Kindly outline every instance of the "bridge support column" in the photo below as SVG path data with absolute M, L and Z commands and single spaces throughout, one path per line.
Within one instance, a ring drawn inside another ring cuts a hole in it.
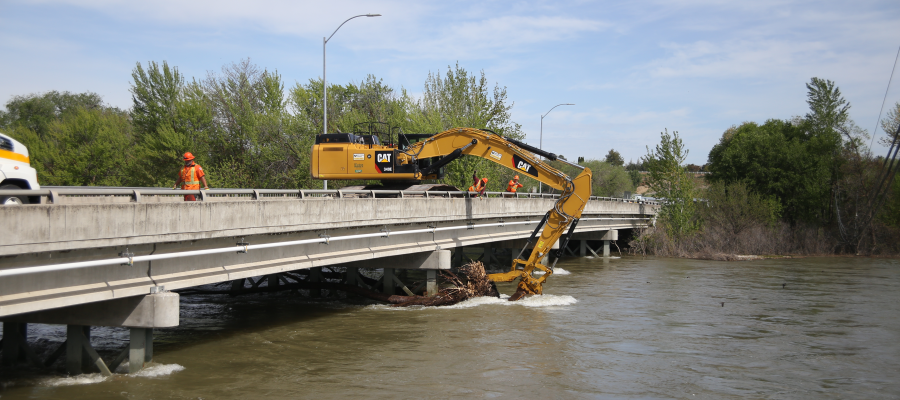
M 358 286 L 359 278 L 359 273 L 357 267 L 346 267 L 346 284 L 354 286 Z
M 436 295 L 438 291 L 437 276 L 437 270 L 431 269 L 426 271 L 426 293 L 425 295 L 430 297 Z
M 7 322 L 3 322 L 3 340 L 2 366 L 7 367 L 13 367 L 20 361 L 24 361 L 25 354 L 21 351 L 21 342 L 27 342 L 27 324 L 23 323 Z
M 69 375 L 77 375 L 82 373 L 83 361 L 83 347 L 85 340 L 83 333 L 86 327 L 79 325 L 67 325 L 66 346 L 66 370 Z
M 603 257 L 609 257 L 610 255 L 610 240 L 603 240 Z
M 153 353 L 153 328 L 130 328 L 129 359 L 129 373 L 135 373 L 141 370 L 145 364 L 152 361 Z
M 586 257 L 587 255 L 587 240 L 579 240 L 579 250 L 580 248 L 579 255 L 581 257 Z
M 242 291 L 243 290 L 246 279 L 242 278 L 241 279 L 233 280 L 232 283 L 232 289 L 231 289 L 234 294 L 235 295 Z
M 71 375 L 75 375 L 83 373 L 85 369 L 91 369 L 93 365 L 103 376 L 108 376 L 112 375 L 111 370 L 91 345 L 90 336 L 90 326 L 76 325 L 67 325 L 66 354 L 66 370 Z M 121 362 L 121 358 L 112 365 L 112 371 Z
M 309 282 L 313 283 L 322 281 L 321 267 L 316 268 L 311 268 L 309 271 Z M 317 298 L 322 296 L 322 289 L 310 289 L 310 297 Z
M 485 266 L 489 266 L 494 258 L 494 248 L 492 243 L 486 243 L 483 248 L 483 254 L 482 261 Z
M 458 267 L 462 266 L 464 258 L 464 248 L 461 246 L 455 248 L 453 256 L 455 259 L 451 266 Z
M 395 278 L 394 269 L 392 268 L 384 268 L 383 271 L 384 271 L 383 275 L 382 282 L 383 293 L 390 295 L 394 295 L 395 293 L 394 276 Z

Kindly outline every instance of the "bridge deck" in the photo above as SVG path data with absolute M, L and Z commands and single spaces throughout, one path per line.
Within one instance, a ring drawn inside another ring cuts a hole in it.
M 131 265 L 114 264 L 11 275 L 0 278 L 0 316 L 150 293 L 162 285 L 168 290 L 287 271 L 362 260 L 526 238 L 556 200 L 545 198 L 492 198 L 482 199 L 443 197 L 369 198 L 265 196 L 258 192 L 237 202 L 227 198 L 195 202 L 156 200 L 135 196 L 127 203 L 119 195 L 102 202 L 77 198 L 63 199 L 56 193 L 55 204 L 0 208 L 0 229 L 11 234 L 0 235 L 0 273 L 40 266 L 118 259 L 123 252 L 136 256 L 169 255 L 173 258 L 136 262 Z M 577 233 L 643 227 L 656 212 L 658 206 L 610 199 L 589 200 Z M 237 242 L 272 246 L 236 254 L 234 247 Z M 197 251 L 223 249 L 228 252 L 199 255 Z M 316 242 L 332 237 L 328 244 Z

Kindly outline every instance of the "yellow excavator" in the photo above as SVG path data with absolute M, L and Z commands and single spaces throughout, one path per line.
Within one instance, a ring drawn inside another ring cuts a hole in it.
M 531 177 L 561 191 L 561 195 L 551 210 L 547 212 L 530 237 L 526 245 L 513 262 L 509 272 L 490 274 L 488 278 L 494 282 L 510 282 L 519 279 L 516 293 L 509 300 L 514 301 L 528 295 L 541 294 L 543 284 L 553 271 L 553 267 L 561 256 L 591 194 L 591 170 L 571 163 L 558 156 L 510 138 L 503 137 L 489 130 L 469 128 L 454 128 L 434 135 L 387 135 L 338 133 L 317 135 L 314 146 L 311 170 L 313 178 L 333 180 L 380 180 L 385 188 L 409 187 L 427 179 L 440 179 L 443 175 L 443 167 L 463 155 L 481 157 Z M 535 155 L 543 156 L 547 160 L 557 160 L 584 170 L 574 179 L 539 159 Z M 540 264 L 555 243 L 563 237 L 552 266 Z M 520 259 L 531 244 L 534 248 L 527 260 Z M 540 277 L 534 277 L 535 269 L 544 272 Z

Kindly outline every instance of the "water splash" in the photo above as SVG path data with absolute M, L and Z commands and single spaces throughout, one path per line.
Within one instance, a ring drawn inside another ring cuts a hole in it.
M 396 307 L 383 304 L 375 304 L 364 307 L 365 310 L 389 311 L 396 311 L 401 312 L 405 311 L 428 310 L 453 309 L 464 309 L 487 305 L 512 306 L 521 306 L 533 308 L 560 306 L 567 306 L 577 303 L 578 300 L 571 296 L 567 295 L 558 295 L 548 294 L 532 296 L 513 302 L 508 301 L 509 295 L 501 294 L 500 298 L 483 296 L 470 299 L 453 305 L 436 307 L 426 306 Z
M 52 387 L 84 385 L 94 384 L 106 381 L 109 378 L 97 373 L 93 373 L 91 374 L 85 374 L 68 377 L 56 377 L 44 379 L 39 382 L 39 386 L 48 386 Z
M 186 368 L 178 364 L 151 364 L 135 374 L 131 374 L 130 376 L 139 377 L 146 377 L 153 378 L 165 376 L 181 371 Z
M 553 271 L 553 275 L 569 275 L 572 274 L 568 271 L 562 268 L 556 267 Z M 543 271 L 537 270 L 534 271 L 533 275 L 537 276 L 544 275 Z
M 464 301 L 455 305 L 439 308 L 450 309 L 455 309 L 470 308 L 485 305 L 520 306 L 533 308 L 559 306 L 565 306 L 577 303 L 577 299 L 568 295 L 557 295 L 547 294 L 527 297 L 515 302 L 508 301 L 509 296 L 504 294 L 500 298 L 490 297 L 478 297 Z

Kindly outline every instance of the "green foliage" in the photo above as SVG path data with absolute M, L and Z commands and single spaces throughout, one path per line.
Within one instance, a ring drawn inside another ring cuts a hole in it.
M 632 182 L 632 186 L 636 188 L 641 185 L 642 182 L 644 177 L 642 173 L 640 171 L 634 170 L 631 170 L 627 171 L 629 178 Z
M 421 98 L 415 102 L 409 115 L 410 125 L 406 132 L 441 132 L 454 127 L 488 128 L 500 135 L 518 139 L 524 139 L 524 134 L 521 130 L 521 125 L 512 121 L 510 111 L 513 105 L 507 103 L 506 88 L 496 84 L 491 88 L 483 71 L 477 76 L 468 72 L 457 64 L 454 69 L 449 67 L 444 75 L 429 73 Z M 446 166 L 445 182 L 460 188 L 467 188 L 471 183 L 472 172 L 477 170 L 480 176 L 489 178 L 488 191 L 504 191 L 507 183 L 517 173 L 492 162 L 477 157 L 465 156 Z M 530 178 L 520 175 L 525 190 L 538 185 Z
M 211 127 L 206 133 L 201 155 L 195 154 L 201 162 L 207 158 L 210 184 L 221 187 L 297 188 L 295 169 L 300 163 L 290 146 L 299 135 L 291 121 L 291 116 L 285 112 L 287 101 L 284 95 L 283 84 L 278 73 L 260 69 L 247 59 L 222 68 L 221 74 L 210 73 L 202 83 L 202 94 L 213 117 Z
M 883 207 L 878 216 L 878 219 L 884 224 L 896 228 L 900 228 L 900 180 L 895 177 L 891 187 L 889 195 L 886 200 Z
M 82 108 L 93 109 L 99 109 L 103 108 L 101 97 L 95 93 L 89 92 L 77 94 L 66 92 L 51 91 L 40 95 L 34 94 L 23 96 L 14 96 L 6 105 L 6 112 L 0 112 L 0 128 L 11 130 L 16 127 L 23 127 L 29 129 L 42 137 L 47 134 L 50 125 L 60 118 Z
M 712 182 L 745 182 L 751 190 L 764 196 L 773 196 L 781 201 L 785 218 L 792 222 L 819 222 L 829 219 L 829 203 L 835 153 L 839 150 L 831 132 L 818 133 L 805 121 L 795 124 L 785 121 L 772 119 L 760 126 L 750 121 L 727 131 L 718 144 L 709 153 L 709 169 L 711 174 L 707 179 Z
M 624 160 L 619 152 L 615 151 L 614 149 L 610 149 L 604 161 L 609 164 L 614 166 L 618 166 L 620 167 L 624 165 Z
M 131 186 L 135 185 L 134 174 L 138 167 L 135 162 L 131 124 L 126 114 L 114 109 L 97 109 L 75 108 L 47 124 L 43 135 L 25 126 L 18 126 L 11 135 L 27 146 L 33 159 L 40 161 L 31 163 L 38 172 L 39 180 L 43 185 L 93 186 Z
M 665 199 L 664 204 L 660 212 L 660 219 L 665 225 L 670 237 L 679 238 L 692 234 L 699 227 L 696 218 L 695 189 L 693 181 L 688 175 L 683 164 L 688 154 L 688 150 L 684 148 L 682 141 L 677 132 L 670 134 L 666 131 L 661 133 L 661 142 L 651 151 L 648 146 L 648 155 L 642 158 L 647 167 L 649 173 L 647 180 L 650 190 L 656 193 L 656 197 Z
M 891 108 L 890 108 L 885 118 L 882 119 L 881 124 L 882 129 L 886 135 L 879 138 L 879 143 L 888 148 L 892 144 L 898 133 L 898 128 L 900 128 L 900 102 L 898 102 Z
M 810 129 L 820 135 L 829 135 L 845 126 L 849 119 L 849 113 L 850 105 L 842 96 L 839 88 L 836 87 L 833 81 L 813 77 L 810 82 L 806 84 L 808 90 L 807 99 L 810 109 L 806 116 L 806 120 L 810 123 Z
M 604 197 L 623 197 L 625 191 L 633 192 L 634 186 L 630 177 L 623 167 L 619 165 L 614 165 L 604 161 L 594 160 L 588 160 L 579 164 L 591 169 L 592 173 L 592 195 Z M 574 170 L 572 177 L 576 176 L 579 172 L 572 167 L 568 167 Z
M 637 163 L 630 161 L 625 165 L 625 169 L 628 173 L 630 180 L 631 178 L 632 185 L 636 188 L 642 184 L 644 176 L 640 171 L 646 171 L 646 167 L 643 161 L 639 160 L 641 162 Z
M 744 231 L 755 226 L 764 225 L 773 228 L 777 226 L 781 216 L 781 204 L 776 198 L 763 196 L 754 192 L 744 182 L 736 182 L 732 183 L 716 183 L 709 186 L 703 194 L 705 201 L 698 208 L 699 214 L 704 226 L 715 226 L 735 237 L 739 237 Z

